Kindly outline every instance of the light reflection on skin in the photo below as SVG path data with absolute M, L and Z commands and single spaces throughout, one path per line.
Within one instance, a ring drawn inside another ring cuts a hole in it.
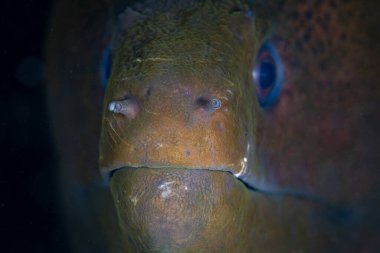
M 159 185 L 158 188 L 161 192 L 161 194 L 160 196 L 165 199 L 170 197 L 174 194 L 171 193 L 173 193 L 171 185 L 177 182 L 175 181 L 171 181 L 169 182 L 165 182 Z M 183 188 L 186 192 L 187 191 L 190 189 L 186 186 L 188 185 L 183 185 L 182 189 Z
M 162 190 L 161 195 L 162 198 L 167 198 L 171 196 L 172 192 L 172 190 L 170 186 L 172 184 L 176 182 L 174 181 L 169 181 L 171 182 L 166 182 L 161 184 L 161 185 L 158 186 L 158 189 Z
M 248 158 L 247 157 L 243 157 L 243 159 L 241 161 L 241 168 L 240 172 L 234 174 L 235 177 L 238 178 L 243 175 L 244 175 L 247 169 Z M 247 147 L 247 156 L 248 156 L 250 148 L 250 144 L 248 142 Z

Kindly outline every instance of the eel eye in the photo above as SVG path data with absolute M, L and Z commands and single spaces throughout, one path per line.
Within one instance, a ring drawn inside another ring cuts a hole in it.
M 274 46 L 269 41 L 263 44 L 258 53 L 252 74 L 254 80 L 256 95 L 258 99 L 259 103 L 262 107 L 268 107 L 272 106 L 277 102 L 282 89 L 284 76 L 283 66 L 279 55 Z
M 102 88 L 103 92 L 105 92 L 107 86 L 108 80 L 110 76 L 112 67 L 112 52 L 111 47 L 108 47 L 104 49 L 101 59 L 100 66 L 100 76 Z

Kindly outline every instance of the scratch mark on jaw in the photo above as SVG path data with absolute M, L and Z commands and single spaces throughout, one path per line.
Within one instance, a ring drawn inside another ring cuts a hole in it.
M 130 200 L 133 204 L 135 207 L 136 205 L 138 201 L 138 200 L 137 196 L 132 197 L 130 196 L 129 195 Z
M 114 134 L 109 133 L 109 134 L 114 142 L 115 142 L 116 145 L 117 143 L 118 142 L 114 139 L 114 135 L 115 133 L 115 135 L 119 137 L 120 140 L 120 136 L 118 135 L 111 122 L 109 119 L 106 119 L 109 125 L 112 130 Z
M 107 133 L 110 138 L 108 138 L 107 138 L 110 144 L 113 144 L 111 143 L 116 144 L 117 144 L 117 143 L 112 133 L 113 132 L 107 132 Z M 108 139 L 112 139 L 110 140 Z M 112 142 L 110 141 L 112 140 Z
M 142 191 L 140 194 L 136 194 L 135 196 L 131 197 L 133 196 L 129 195 L 130 202 L 131 201 L 135 207 L 136 205 L 141 197 L 142 197 L 145 192 L 146 191 Z
M 118 138 L 121 142 L 129 146 L 129 143 L 127 142 L 123 139 L 121 137 L 114 128 L 110 120 L 108 119 L 106 119 L 109 125 L 113 132 Z M 116 142 L 114 139 L 115 143 L 116 143 Z M 112 136 L 111 133 L 110 135 Z
M 144 109 L 145 111 L 149 113 L 157 116 L 161 114 L 158 113 L 149 111 L 150 110 Z
M 113 137 L 113 133 L 109 131 L 107 131 L 106 134 L 107 134 L 107 138 L 104 138 L 108 141 L 107 142 L 109 145 L 114 151 L 114 148 L 115 150 L 114 145 L 117 145 L 117 142 L 114 136 Z
M 232 96 L 233 96 L 233 92 L 229 89 L 227 89 L 226 92 L 227 92 Z
M 165 188 L 165 187 L 174 183 L 176 182 L 174 181 L 169 181 L 171 182 L 166 182 L 160 185 L 158 188 L 161 189 Z
M 112 150 L 115 150 L 114 145 L 116 144 L 114 143 L 115 141 L 113 138 L 112 134 L 108 134 L 110 135 L 113 142 L 111 142 L 110 138 L 106 138 L 108 143 Z

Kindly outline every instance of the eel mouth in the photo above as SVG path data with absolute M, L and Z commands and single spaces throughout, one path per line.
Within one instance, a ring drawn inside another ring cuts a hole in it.
M 240 172 L 236 173 L 233 172 L 237 170 L 233 167 L 226 166 L 224 167 L 195 167 L 172 165 L 156 165 L 140 164 L 138 165 L 129 165 L 121 166 L 106 170 L 101 172 L 102 177 L 105 181 L 106 185 L 109 185 L 111 181 L 113 176 L 118 172 L 122 170 L 128 171 L 147 170 L 158 172 L 162 170 L 169 171 L 194 171 L 217 172 L 221 172 L 233 177 L 233 178 L 242 183 L 247 190 L 256 192 L 257 193 L 274 197 L 288 197 L 322 203 L 324 205 L 329 205 L 325 200 L 315 195 L 306 192 L 289 189 L 265 189 L 252 184 L 251 182 L 247 182 L 244 177 L 246 173 L 244 166 Z
M 194 167 L 171 165 L 148 165 L 140 164 L 138 165 L 129 165 L 117 167 L 102 173 L 102 176 L 108 186 L 114 176 L 114 175 L 120 171 L 129 171 L 131 172 L 144 170 L 145 171 L 149 170 L 155 173 L 160 173 L 160 171 L 171 172 L 183 172 L 184 174 L 202 172 L 217 173 L 232 178 L 239 183 L 249 192 L 254 192 L 257 194 L 272 198 L 287 198 L 299 200 L 316 204 L 317 205 L 328 209 L 338 213 L 345 212 L 334 203 L 316 194 L 295 189 L 287 189 L 273 188 L 269 187 L 266 189 L 246 181 L 244 177 L 247 171 L 243 168 L 239 173 L 234 173 L 235 169 L 232 167 Z
M 167 169 L 176 170 L 185 170 L 212 171 L 216 171 L 228 173 L 232 175 L 237 179 L 242 182 L 248 187 L 253 189 L 256 188 L 250 185 L 249 185 L 240 178 L 240 175 L 242 175 L 244 171 L 244 169 L 237 173 L 234 173 L 235 169 L 231 166 L 217 167 L 191 167 L 187 166 L 169 165 L 154 165 L 141 164 L 137 165 L 128 165 L 116 167 L 111 169 L 103 170 L 101 171 L 101 175 L 107 184 L 110 182 L 113 176 L 117 171 L 126 169 L 129 170 L 150 169 L 157 170 Z

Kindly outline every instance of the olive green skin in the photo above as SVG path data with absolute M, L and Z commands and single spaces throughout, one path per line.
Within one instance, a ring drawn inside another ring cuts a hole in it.
M 267 28 L 272 20 L 257 16 L 258 24 L 254 23 L 246 5 L 231 1 L 213 4 L 201 1 L 197 3 L 179 5 L 179 9 L 157 10 L 139 15 L 117 38 L 111 75 L 104 100 L 102 134 L 100 140 L 100 166 L 103 173 L 126 167 L 138 168 L 135 174 L 116 171 L 112 177 L 111 185 L 127 252 L 135 247 L 137 252 L 250 252 L 258 244 L 271 243 L 266 240 L 254 240 L 255 224 L 252 219 L 256 202 L 251 200 L 249 190 L 230 173 L 238 173 L 244 169 L 244 159 L 247 155 L 247 146 L 255 130 L 252 111 L 255 102 L 251 71 L 246 71 L 253 68 L 253 59 L 265 34 L 255 26 L 261 23 Z M 133 96 L 139 108 L 138 116 L 131 116 L 109 112 L 107 104 L 113 101 L 119 101 Z M 219 99 L 222 105 L 219 109 L 211 110 L 197 101 Z M 232 191 L 224 189 L 226 177 L 230 177 Z M 185 193 L 180 191 L 186 182 L 194 182 Z M 173 195 L 162 197 L 163 190 L 166 186 Z M 126 15 L 138 15 L 127 9 Z M 171 182 L 179 186 L 164 185 Z M 243 196 L 236 199 L 232 196 Z
M 58 143 L 62 151 L 62 185 L 69 225 L 77 252 L 86 252 L 86 246 L 94 252 L 376 252 L 379 246 L 379 193 L 378 152 L 380 123 L 378 116 L 380 90 L 378 83 L 379 54 L 376 11 L 378 7 L 376 1 L 289 1 L 244 3 L 233 1 L 187 1 L 160 3 L 152 1 L 125 11 L 123 16 L 113 25 L 106 16 L 114 11 L 111 3 L 61 3 L 60 11 L 78 8 L 78 12 L 69 12 L 77 19 L 58 19 L 49 41 L 50 77 L 54 84 L 49 89 Z M 281 57 L 285 70 L 284 87 L 277 104 L 269 108 L 260 108 L 255 95 L 252 71 L 258 49 L 267 40 L 272 41 Z M 99 51 L 110 39 L 111 29 L 117 32 L 113 36 L 113 61 L 112 72 L 104 99 L 100 148 L 100 171 L 107 176 L 112 170 L 111 186 L 113 205 L 107 190 L 96 187 L 96 149 L 90 152 L 82 146 L 94 149 L 97 145 L 100 122 L 100 85 L 93 74 L 98 69 Z M 132 118 L 107 111 L 108 103 L 134 96 L 139 110 Z M 221 108 L 212 111 L 196 102 L 200 98 L 218 98 L 222 103 Z M 257 190 L 250 190 L 232 174 L 237 174 Z M 85 200 L 73 196 L 78 189 L 87 192 Z M 97 20 L 99 30 L 88 28 L 90 20 Z M 92 212 L 81 212 L 78 203 Z M 75 232 L 78 227 L 89 233 Z M 58 96 L 66 96 L 60 101 L 55 101 Z M 71 48 L 63 55 L 62 48 Z
M 102 134 L 100 142 L 100 165 L 102 173 L 122 167 L 164 167 L 226 170 L 237 174 L 242 170 L 241 166 L 248 142 L 246 135 L 254 132 L 252 109 L 255 101 L 252 96 L 246 96 L 245 93 L 254 94 L 250 73 L 246 69 L 252 69 L 254 53 L 260 43 L 262 32 L 257 30 L 251 18 L 244 13 L 246 6 L 228 1 L 222 4 L 211 4 L 202 2 L 184 5 L 178 10 L 165 10 L 150 12 L 141 17 L 137 16 L 133 23 L 114 37 L 123 37 L 114 42 L 115 51 L 112 72 L 105 97 Z M 109 112 L 107 105 L 112 101 L 122 100 L 133 96 L 140 109 L 137 117 L 130 118 L 123 115 Z M 196 102 L 200 100 L 209 100 L 218 98 L 222 104 L 220 109 L 212 110 Z M 233 8 L 239 8 L 242 10 L 230 13 Z M 127 10 L 125 15 L 137 15 Z M 160 28 L 156 23 L 161 22 Z
M 283 208 L 284 200 L 277 197 L 268 197 L 262 194 L 252 193 L 243 184 L 228 173 L 217 171 L 173 169 L 160 169 L 141 168 L 137 169 L 122 169 L 117 171 L 112 179 L 111 189 L 118 211 L 119 223 L 125 237 L 125 252 L 269 252 L 295 252 L 302 250 L 310 253 L 317 248 L 321 234 L 318 230 L 310 233 L 317 225 L 307 220 L 312 209 L 318 210 L 322 207 L 306 201 L 301 201 L 289 198 L 286 203 L 290 208 Z M 326 222 L 322 220 L 318 227 L 324 226 Z

